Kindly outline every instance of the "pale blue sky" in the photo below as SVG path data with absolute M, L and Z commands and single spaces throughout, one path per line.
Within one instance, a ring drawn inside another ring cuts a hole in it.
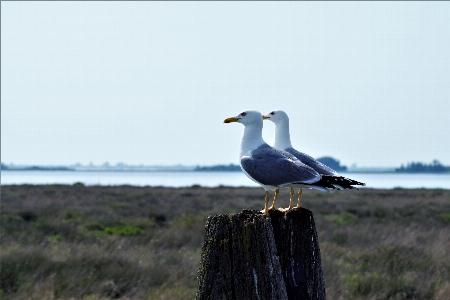
M 223 124 L 224 118 L 236 115 L 245 109 L 255 109 L 265 113 L 281 108 L 290 115 L 293 146 L 315 157 L 331 155 L 347 165 L 370 166 L 395 166 L 412 161 L 429 162 L 435 158 L 450 166 L 450 2 L 140 2 L 51 2 L 1 2 L 1 161 L 7 163 L 49 165 L 104 162 L 153 165 L 238 163 L 239 143 L 243 128 L 241 124 Z M 272 140 L 275 125 L 265 121 L 263 135 L 268 143 Z

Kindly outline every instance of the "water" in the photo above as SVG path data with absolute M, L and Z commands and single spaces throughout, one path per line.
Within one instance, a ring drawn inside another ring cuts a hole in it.
M 238 186 L 253 187 L 260 186 L 249 179 L 241 172 L 89 172 L 67 171 L 7 171 L 1 170 L 1 185 L 22 184 L 73 184 L 77 182 L 81 182 L 87 185 L 125 185 L 148 186 L 184 187 L 196 184 L 205 187 L 216 187 L 220 185 L 238 187 Z M 384 173 L 342 173 L 342 175 L 366 183 L 368 188 L 379 188 L 388 189 L 400 187 L 401 188 L 435 188 L 450 189 L 450 174 L 406 174 Z

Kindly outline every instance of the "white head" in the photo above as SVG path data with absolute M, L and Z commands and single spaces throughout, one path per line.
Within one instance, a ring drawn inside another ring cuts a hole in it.
M 275 124 L 279 124 L 283 122 L 287 122 L 288 124 L 289 120 L 288 115 L 282 110 L 276 110 L 272 111 L 268 114 L 263 116 L 264 121 L 265 120 L 269 120 L 275 123 Z
M 263 120 L 262 115 L 260 112 L 253 110 L 245 110 L 235 117 L 231 117 L 224 120 L 224 123 L 238 122 L 244 125 L 244 131 L 241 140 L 241 147 L 240 157 L 246 156 L 250 155 L 251 151 L 256 148 L 265 143 L 262 137 Z
M 245 126 L 256 124 L 261 126 L 262 127 L 263 122 L 263 118 L 261 113 L 255 110 L 245 110 L 235 117 L 231 117 L 224 120 L 224 124 L 225 123 L 237 122 L 242 124 Z
M 275 110 L 264 116 L 263 117 L 264 120 L 269 120 L 275 123 L 276 127 L 273 142 L 273 146 L 280 149 L 286 149 L 292 147 L 290 139 L 289 126 L 289 119 L 287 115 L 284 111 L 280 110 Z

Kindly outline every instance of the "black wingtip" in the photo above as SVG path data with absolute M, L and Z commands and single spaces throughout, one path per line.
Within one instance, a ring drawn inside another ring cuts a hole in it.
M 366 184 L 352 179 L 341 176 L 325 175 L 320 175 L 323 177 L 319 181 L 314 183 L 314 185 L 318 185 L 329 189 L 335 189 L 340 190 L 341 188 L 346 189 L 359 189 L 355 187 L 355 185 L 360 186 L 366 186 Z

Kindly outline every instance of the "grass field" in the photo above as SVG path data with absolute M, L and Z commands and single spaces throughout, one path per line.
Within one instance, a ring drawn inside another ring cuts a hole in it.
M 237 213 L 244 209 L 263 209 L 264 191 L 260 188 L 203 188 L 196 186 L 188 188 L 136 187 L 128 186 L 106 187 L 86 187 L 81 184 L 69 185 L 1 186 L 1 225 L 0 299 L 194 299 L 196 290 L 198 270 L 207 215 Z M 405 189 L 383 190 L 364 189 L 359 191 L 334 192 L 329 194 L 304 190 L 302 205 L 313 212 L 320 243 L 328 299 L 429 299 L 450 300 L 450 190 Z M 279 205 L 286 207 L 288 203 L 288 189 L 280 193 Z

